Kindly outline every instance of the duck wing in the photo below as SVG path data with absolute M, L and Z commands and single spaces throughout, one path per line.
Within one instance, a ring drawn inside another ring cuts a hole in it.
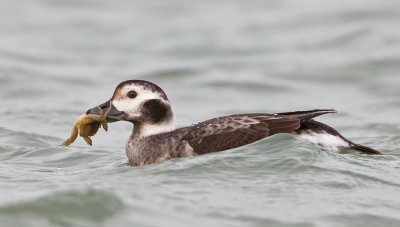
M 334 113 L 334 110 L 312 110 L 310 111 L 304 111 L 270 114 L 242 114 L 226 116 L 212 119 L 199 123 L 189 127 L 185 128 L 185 134 L 182 138 L 188 142 L 196 154 L 202 154 L 234 148 L 251 143 L 272 135 L 280 133 L 293 133 L 300 128 L 301 123 L 306 120 L 327 113 Z

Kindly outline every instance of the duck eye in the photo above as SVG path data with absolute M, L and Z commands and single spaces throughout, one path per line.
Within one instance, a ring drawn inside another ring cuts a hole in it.
M 127 98 L 128 97 L 131 99 L 135 98 L 137 96 L 137 92 L 136 92 L 132 90 L 133 91 L 129 91 L 127 94 Z

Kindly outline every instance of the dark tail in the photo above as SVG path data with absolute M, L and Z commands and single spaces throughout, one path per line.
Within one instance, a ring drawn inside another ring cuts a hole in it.
M 350 143 L 351 143 L 349 148 L 352 149 L 356 150 L 363 153 L 370 154 L 380 154 L 382 153 L 369 147 L 358 144 L 356 144 L 350 141 Z
M 311 142 L 316 142 L 318 137 L 319 136 L 323 136 L 330 135 L 337 139 L 336 142 L 339 141 L 338 148 L 343 149 L 353 149 L 366 154 L 381 154 L 380 152 L 369 147 L 357 144 L 347 139 L 343 136 L 335 129 L 327 125 L 309 118 L 306 118 L 302 123 L 300 127 L 295 133 L 300 136 L 306 135 L 313 138 Z M 331 145 L 317 142 L 318 145 L 324 147 L 331 147 Z M 324 110 L 327 111 L 329 110 Z

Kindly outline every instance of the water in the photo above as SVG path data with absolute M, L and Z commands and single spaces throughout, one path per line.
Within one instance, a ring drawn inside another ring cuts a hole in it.
M 0 226 L 362 226 L 399 226 L 400 193 L 400 98 L 400 32 L 400 2 L 395 0 L 377 1 L 264 0 L 256 1 L 140 1 L 2 0 L 0 6 Z M 333 153 L 286 135 L 280 135 L 240 148 L 193 158 L 171 160 L 163 163 L 139 167 L 130 166 L 125 155 L 124 146 L 132 125 L 120 122 L 109 125 L 109 132 L 100 131 L 93 139 L 94 147 L 88 147 L 81 138 L 67 149 L 56 148 L 69 134 L 73 123 L 80 114 L 110 98 L 116 84 L 127 79 L 146 79 L 160 85 L 168 95 L 174 107 L 177 126 L 183 126 L 221 115 L 249 112 L 273 112 L 322 108 L 336 108 L 340 114 L 319 117 L 354 141 L 379 149 L 384 155 L 370 156 L 352 152 Z

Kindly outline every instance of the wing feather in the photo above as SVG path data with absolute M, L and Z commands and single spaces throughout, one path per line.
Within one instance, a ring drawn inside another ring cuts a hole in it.
M 224 150 L 237 147 L 251 143 L 277 133 L 291 133 L 300 127 L 300 119 L 266 114 L 243 114 L 241 115 L 232 115 L 213 119 L 188 127 L 184 139 L 189 142 L 190 146 L 193 147 L 195 153 L 202 154 Z

